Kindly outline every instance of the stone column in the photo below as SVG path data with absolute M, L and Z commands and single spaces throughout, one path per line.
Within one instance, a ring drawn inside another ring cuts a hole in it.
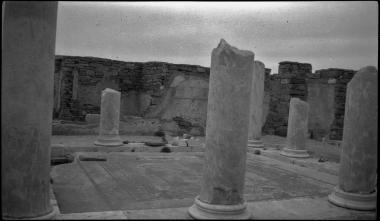
M 195 198 L 194 206 L 190 207 L 188 212 L 193 218 L 200 219 L 214 218 L 219 219 L 231 218 L 232 219 L 246 219 L 250 218 L 251 214 L 246 208 L 246 204 L 243 197 L 248 133 L 249 105 L 253 71 L 254 53 L 249 51 L 241 50 L 231 46 L 222 39 L 217 47 L 212 51 L 210 81 L 208 99 L 207 121 L 206 130 L 206 145 L 203 175 L 200 195 Z
M 9 1 L 3 3 L 2 51 L 1 110 L 1 152 L 2 214 L 2 219 L 50 219 L 54 217 L 55 213 L 50 202 L 50 178 L 51 128 L 52 124 L 55 46 L 57 15 L 57 2 L 35 2 L 29 1 L 23 2 Z
M 106 87 L 106 89 L 102 91 L 101 100 L 101 111 L 100 118 L 99 135 L 97 139 L 94 143 L 101 146 L 119 146 L 124 145 L 119 135 L 119 127 L 120 105 L 120 92 Z
M 346 97 L 342 150 L 340 160 L 339 181 L 332 194 L 329 195 L 328 200 L 333 204 L 351 209 L 364 210 L 372 210 L 376 209 L 377 188 L 377 147 L 378 111 L 378 74 L 376 68 L 372 66 L 368 66 L 359 70 L 348 84 Z
M 287 133 L 287 139 L 286 146 L 281 153 L 282 155 L 290 157 L 306 158 L 310 156 L 305 148 L 307 136 L 308 127 L 308 104 L 304 101 L 298 98 L 293 97 L 290 101 L 289 113 Z
M 248 147 L 260 148 L 264 147 L 263 143 L 261 140 L 261 136 L 262 120 L 263 110 L 264 86 L 265 70 L 265 66 L 262 62 L 258 61 L 254 61 L 254 70 L 253 74 L 251 94 L 250 103 L 250 112 L 248 140 Z

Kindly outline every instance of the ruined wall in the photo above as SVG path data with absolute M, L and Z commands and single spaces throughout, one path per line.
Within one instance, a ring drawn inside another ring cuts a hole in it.
M 327 79 L 329 83 L 334 85 L 334 119 L 332 123 L 328 134 L 328 138 L 332 140 L 341 140 L 343 135 L 343 127 L 345 107 L 346 92 L 347 84 L 353 77 L 356 71 L 348 69 L 328 68 L 330 69 L 325 69 L 317 70 L 316 73 L 317 77 L 319 75 L 321 79 Z
M 263 134 L 272 134 L 286 137 L 290 97 L 297 97 L 303 100 L 307 100 L 307 87 L 306 80 L 307 74 L 310 74 L 312 70 L 312 66 L 307 63 L 302 63 L 286 61 L 279 63 L 279 69 L 277 74 L 266 76 L 266 80 L 265 88 L 266 86 L 265 95 L 267 100 L 266 102 L 264 97 L 264 103 L 269 101 L 269 108 L 266 117 L 266 121 L 263 127 Z
M 92 113 L 100 113 L 100 99 L 101 91 L 107 87 L 112 88 L 121 92 L 121 114 L 120 119 L 125 122 L 125 133 L 131 133 L 137 127 L 146 134 L 158 128 L 177 134 L 188 133 L 195 135 L 204 135 L 207 112 L 207 102 L 209 78 L 209 68 L 193 65 L 172 64 L 161 62 L 125 62 L 99 58 L 68 56 L 56 56 L 54 84 L 54 117 L 58 119 L 84 121 L 85 114 Z M 356 72 L 352 70 L 330 68 L 316 71 L 316 73 L 312 73 L 312 66 L 307 63 L 285 61 L 279 63 L 278 74 L 270 75 L 271 69 L 265 68 L 263 120 L 263 134 L 273 134 L 286 137 L 289 106 L 290 97 L 297 97 L 308 102 L 310 107 L 309 120 L 309 131 L 312 138 L 319 139 L 326 137 L 339 140 L 342 136 L 346 85 Z
M 308 80 L 307 78 L 308 90 L 308 99 L 307 101 L 309 105 L 309 117 L 308 126 L 311 138 L 319 140 L 326 136 L 330 133 L 330 129 L 334 119 L 335 105 L 335 84 L 334 80 L 326 78 L 322 78 L 317 74 L 312 74 Z
M 74 120 L 83 121 L 86 114 L 91 113 L 100 113 L 100 99 L 101 91 L 108 87 L 121 92 L 121 120 L 130 121 L 130 116 L 137 116 L 146 119 L 152 118 L 161 120 L 164 128 L 175 132 L 188 133 L 192 131 L 195 134 L 204 135 L 205 119 L 207 108 L 207 103 L 209 68 L 193 65 L 170 64 L 162 62 L 125 62 L 99 58 L 70 56 L 56 56 L 55 81 L 54 117 L 65 120 Z M 174 83 L 172 82 L 179 77 L 184 78 L 184 82 Z
M 263 129 L 263 134 L 273 134 L 286 137 L 289 106 L 290 97 L 297 97 L 309 103 L 309 118 L 308 127 L 311 138 L 320 140 L 324 137 L 333 140 L 342 140 L 345 100 L 346 88 L 347 84 L 352 78 L 355 72 L 354 70 L 333 68 L 318 70 L 312 74 L 312 66 L 307 63 L 302 63 L 285 61 L 279 63 L 279 73 L 277 74 L 266 76 L 265 83 L 265 94 L 264 103 L 270 107 L 263 106 L 268 109 L 265 122 Z

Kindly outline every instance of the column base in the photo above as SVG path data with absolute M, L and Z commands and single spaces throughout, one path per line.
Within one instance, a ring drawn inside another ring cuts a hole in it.
M 289 157 L 300 158 L 307 158 L 311 156 L 307 153 L 307 150 L 298 150 L 286 148 L 284 148 L 280 153 L 281 155 Z
M 119 136 L 115 136 L 111 137 L 98 137 L 98 138 L 94 143 L 95 145 L 102 146 L 122 146 L 123 144 L 123 143 Z
M 246 205 L 246 203 L 237 205 L 220 205 L 210 204 L 202 202 L 199 200 L 199 196 L 197 196 L 193 205 L 189 208 L 188 212 L 191 217 L 195 219 L 248 219 L 252 218 L 251 213 L 247 210 Z
M 377 195 L 377 191 L 375 188 L 375 192 L 370 194 L 364 194 L 352 193 L 346 192 L 342 190 L 337 186 L 336 186 L 333 191 L 328 197 L 328 201 L 333 204 L 342 207 L 350 209 L 359 210 L 375 210 L 376 208 Z
M 53 220 L 57 214 L 55 210 L 53 208 L 52 211 L 46 214 L 41 216 L 31 217 L 22 218 L 12 217 L 7 217 L 2 216 L 2 219 L 7 220 Z
M 255 148 L 264 148 L 264 145 L 262 141 L 260 140 L 253 139 L 249 139 L 248 142 L 248 147 Z

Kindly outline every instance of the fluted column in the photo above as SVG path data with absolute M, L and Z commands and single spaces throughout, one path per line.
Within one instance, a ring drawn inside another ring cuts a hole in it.
M 308 121 L 308 104 L 304 101 L 298 98 L 293 97 L 290 101 L 289 110 L 286 147 L 282 150 L 281 154 L 290 157 L 305 158 L 310 157 L 305 147 L 306 145 L 307 135 L 308 127 L 307 129 Z
M 378 75 L 376 67 L 368 66 L 358 71 L 348 84 L 347 89 L 345 109 L 342 148 L 340 159 L 339 180 L 332 194 L 329 195 L 328 200 L 333 204 L 351 209 L 364 210 L 372 210 L 376 208 L 377 188 L 377 151 L 378 145 L 377 141 L 378 117 Z
M 252 80 L 252 85 L 250 103 L 250 112 L 248 140 L 248 147 L 260 148 L 264 147 L 263 143 L 261 139 L 262 117 L 263 113 L 264 88 L 265 66 L 262 62 L 258 61 L 254 61 L 254 70 Z
M 102 91 L 101 98 L 101 112 L 100 116 L 99 135 L 97 139 L 94 143 L 101 146 L 119 146 L 124 145 L 119 135 L 119 129 L 120 107 L 120 92 L 109 88 L 107 88 Z
M 52 219 L 55 214 L 50 201 L 50 176 L 51 128 L 52 124 L 55 48 L 57 13 L 57 2 L 38 2 L 28 1 L 24 2 L 11 1 L 3 2 L 2 53 L 1 107 L 2 111 L 1 136 L 2 164 L 1 168 L 2 198 L 2 219 Z
M 193 206 L 189 208 L 189 213 L 193 218 L 202 219 L 212 218 L 221 219 L 229 218 L 246 219 L 250 217 L 250 213 L 246 208 L 246 204 L 243 198 L 247 147 L 250 93 L 252 81 L 254 53 L 238 49 L 229 45 L 227 42 L 222 39 L 217 47 L 212 52 L 207 116 L 206 135 L 206 145 L 203 175 L 200 195 L 196 197 L 195 201 Z

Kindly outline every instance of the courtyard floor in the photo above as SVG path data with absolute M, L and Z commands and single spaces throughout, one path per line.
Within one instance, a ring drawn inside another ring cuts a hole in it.
M 148 147 L 141 142 L 150 141 L 160 141 L 160 137 L 138 136 L 122 136 L 123 141 L 128 139 L 129 143 L 119 147 L 106 148 L 92 145 L 97 136 L 52 136 L 52 157 L 57 157 L 71 153 L 75 160 L 71 163 L 57 165 L 52 167 L 51 176 L 53 181 L 52 190 L 53 203 L 59 214 L 56 219 L 190 219 L 186 210 L 192 205 L 195 197 L 200 191 L 200 183 L 202 172 L 204 149 L 204 137 L 199 137 L 190 142 L 190 147 L 172 147 L 170 153 L 160 153 L 161 147 Z M 307 148 L 312 157 L 305 159 L 298 159 L 288 158 L 279 154 L 281 149 L 285 146 L 286 138 L 274 136 L 264 136 L 263 141 L 266 148 L 256 155 L 253 148 L 248 148 L 244 196 L 254 219 L 375 219 L 375 212 L 364 212 L 345 209 L 331 204 L 327 201 L 327 197 L 338 182 L 339 156 L 340 147 L 336 145 L 309 140 Z

